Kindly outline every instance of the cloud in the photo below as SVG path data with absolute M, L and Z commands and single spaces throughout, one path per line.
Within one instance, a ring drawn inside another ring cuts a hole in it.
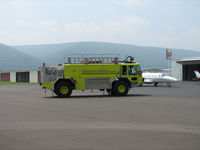
M 135 5 L 144 4 L 142 3 L 149 1 L 147 0 L 125 0 L 125 2 L 131 5 Z
M 183 31 L 175 32 L 173 27 L 171 26 L 169 27 L 173 29 L 171 31 L 166 29 L 167 30 L 157 31 L 153 31 L 141 32 L 141 36 L 138 37 L 139 41 L 138 39 L 137 44 L 144 46 L 152 46 L 170 48 L 183 49 L 187 49 L 200 51 L 199 38 L 200 40 L 200 28 L 190 29 Z
M 22 8 L 27 6 L 27 0 L 7 0 L 7 4 L 8 4 L 14 7 L 18 8 Z
M 113 4 L 114 3 L 118 5 L 121 5 L 130 7 L 135 6 L 147 4 L 153 1 L 154 0 L 113 0 Z
M 121 42 L 125 42 L 129 40 L 130 34 L 133 36 L 140 30 L 146 28 L 150 25 L 150 22 L 149 21 L 134 17 L 124 17 L 119 20 L 115 20 L 106 22 L 101 24 L 96 24 L 91 22 L 89 23 L 83 23 L 65 24 L 64 27 L 64 33 L 69 33 L 66 35 L 71 35 L 70 39 L 71 38 L 74 40 L 78 38 L 80 40 L 99 40 L 104 41 Z
M 185 49 L 190 49 L 199 50 L 200 52 L 200 46 L 199 42 L 200 36 L 200 28 L 195 28 L 188 30 L 184 31 L 178 35 L 174 36 L 174 41 L 173 45 L 175 45 L 175 44 L 179 46 L 176 48 L 181 48 L 183 44 L 184 46 Z
M 35 44 L 48 43 L 63 42 L 86 41 L 100 41 L 121 42 L 130 43 L 137 39 L 137 36 L 141 30 L 144 30 L 149 27 L 150 21 L 139 18 L 130 16 L 126 16 L 118 20 L 113 20 L 101 23 L 102 24 L 97 24 L 93 22 L 79 22 L 63 24 L 60 24 L 52 20 L 43 20 L 35 23 L 24 20 L 20 20 L 16 22 L 16 28 L 12 31 L 0 31 L 0 37 L 5 37 L 2 39 L 0 39 L 3 42 L 9 41 L 13 44 Z
M 151 30 L 156 27 L 153 23 L 148 20 L 132 16 L 125 16 L 117 20 L 111 20 L 98 24 L 94 22 L 78 22 L 61 24 L 53 20 L 43 20 L 36 22 L 32 22 L 25 20 L 18 20 L 12 30 L 0 30 L 0 42 L 10 45 L 38 44 L 57 43 L 67 42 L 90 41 L 94 41 L 111 42 L 132 44 L 146 46 L 157 46 L 171 48 L 182 48 L 189 49 L 200 50 L 199 40 L 200 38 L 200 28 L 191 29 L 183 31 L 177 31 L 171 24 L 167 25 L 161 30 Z

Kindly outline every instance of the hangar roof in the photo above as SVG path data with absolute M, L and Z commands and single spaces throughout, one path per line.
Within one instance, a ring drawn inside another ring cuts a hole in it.
M 15 72 L 26 72 L 35 71 L 39 71 L 39 69 L 32 69 L 30 70 L 0 70 L 0 73 L 4 73 Z
M 194 57 L 184 58 L 176 60 L 177 63 L 182 63 L 180 64 L 187 63 L 196 63 L 194 64 L 199 63 L 200 65 L 200 56 L 198 57 Z

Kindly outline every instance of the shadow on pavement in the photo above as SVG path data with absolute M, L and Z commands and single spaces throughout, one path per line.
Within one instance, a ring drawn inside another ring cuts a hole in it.
M 118 96 L 104 95 L 73 95 L 67 98 L 60 98 L 57 96 L 47 96 L 42 98 L 50 98 L 55 99 L 53 98 L 58 99 L 66 99 L 81 98 L 113 98 L 111 99 L 116 98 L 120 98 L 118 97 L 126 99 L 124 98 L 128 97 L 142 97 L 151 96 L 153 95 L 145 94 L 130 94 L 126 96 Z

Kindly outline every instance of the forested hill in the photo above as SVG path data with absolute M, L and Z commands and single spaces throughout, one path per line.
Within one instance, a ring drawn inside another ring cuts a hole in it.
M 33 56 L 37 58 L 42 62 L 46 62 L 49 65 L 54 65 L 59 64 L 64 62 L 64 56 L 68 55 L 69 54 L 106 54 L 115 53 L 119 54 L 123 57 L 122 58 L 126 56 L 126 55 L 130 55 L 135 57 L 137 62 L 140 62 L 143 68 L 161 68 L 159 69 L 167 68 L 168 64 L 167 60 L 166 59 L 166 48 L 150 47 L 138 46 L 134 45 L 122 44 L 111 43 L 97 42 L 76 42 L 72 43 L 52 44 L 39 45 L 35 45 L 15 46 L 13 47 L 23 52 Z M 189 57 L 200 56 L 200 52 L 189 50 L 173 49 L 173 58 L 180 58 Z
M 15 48 L 5 45 L 0 43 L 0 70 L 5 70 L 22 69 L 29 69 L 38 68 L 41 62 L 36 58 L 20 51 L 15 49 Z

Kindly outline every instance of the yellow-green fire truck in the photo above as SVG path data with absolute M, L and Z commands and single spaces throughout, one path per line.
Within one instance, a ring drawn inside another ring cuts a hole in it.
M 106 91 L 110 94 L 114 96 L 125 96 L 131 88 L 142 84 L 142 75 L 139 63 L 134 62 L 133 57 L 129 56 L 123 61 L 119 61 L 119 57 L 107 57 L 103 56 L 93 57 L 88 57 L 83 56 L 79 57 L 67 57 L 67 61 L 64 65 L 53 67 L 46 67 L 44 64 L 41 68 L 41 81 L 40 85 L 44 88 L 52 91 L 59 97 L 69 97 L 73 90 L 91 90 L 98 89 L 102 91 Z

